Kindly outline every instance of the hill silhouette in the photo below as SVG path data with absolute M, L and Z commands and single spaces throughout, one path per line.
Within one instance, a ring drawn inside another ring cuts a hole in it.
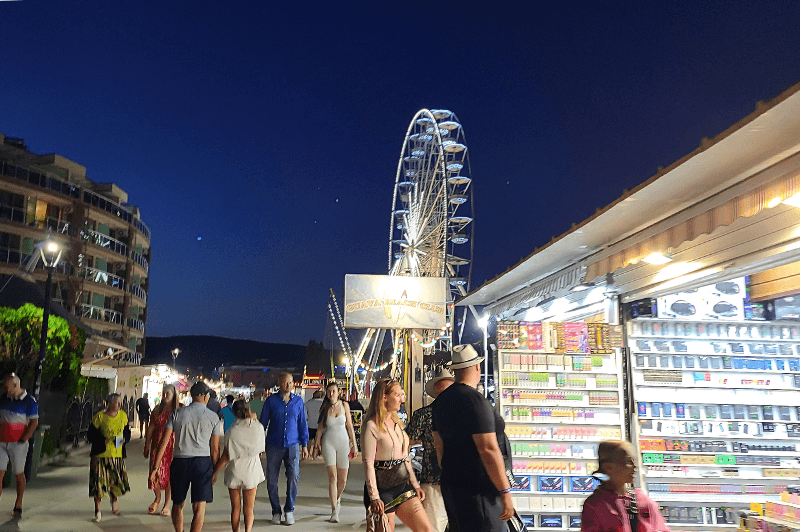
M 146 337 L 146 357 L 141 364 L 155 364 L 162 363 L 172 365 L 173 361 L 171 351 L 177 347 L 180 351 L 177 361 L 177 367 L 190 367 L 201 370 L 209 371 L 222 365 L 229 365 L 258 363 L 280 367 L 303 367 L 307 346 L 291 344 L 268 343 L 249 340 L 233 339 L 221 337 L 196 335 L 190 336 Z

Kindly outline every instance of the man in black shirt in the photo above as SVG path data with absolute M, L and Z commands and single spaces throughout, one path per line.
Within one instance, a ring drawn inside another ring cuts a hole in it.
M 506 476 L 503 458 L 497 441 L 495 414 L 489 402 L 475 389 L 480 380 L 480 364 L 483 360 L 471 345 L 455 345 L 451 367 L 455 375 L 455 383 L 441 393 L 433 404 L 433 436 L 442 471 L 441 486 L 451 532 L 502 532 L 506 530 L 504 522 L 513 516 L 514 511 L 509 480 Z
M 140 438 L 143 438 L 149 426 L 150 416 L 150 406 L 148 397 L 148 393 L 144 393 L 143 396 L 136 401 L 135 405 L 139 420 L 140 434 Z

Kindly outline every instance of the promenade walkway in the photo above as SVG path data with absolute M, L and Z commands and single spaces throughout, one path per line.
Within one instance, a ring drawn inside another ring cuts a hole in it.
M 147 515 L 147 506 L 153 501 L 152 492 L 146 488 L 147 462 L 142 455 L 143 444 L 135 428 L 134 438 L 128 446 L 127 468 L 132 491 L 120 498 L 121 517 L 112 515 L 107 500 L 103 501 L 101 523 L 93 523 L 93 501 L 88 496 L 89 455 L 86 447 L 73 453 L 62 464 L 44 466 L 39 475 L 26 491 L 23 508 L 23 520 L 12 520 L 10 516 L 14 501 L 14 490 L 7 488 L 0 498 L 0 531 L 73 532 L 123 532 L 171 532 L 172 528 L 169 517 Z M 271 512 L 265 483 L 260 485 L 256 502 L 256 518 L 254 531 L 273 531 L 284 530 L 298 532 L 353 531 L 353 524 L 364 519 L 365 513 L 362 501 L 364 476 L 359 457 L 352 461 L 347 487 L 342 499 L 342 508 L 339 524 L 329 523 L 330 509 L 327 493 L 327 476 L 322 459 L 302 462 L 300 484 L 295 513 L 296 524 L 290 527 L 270 524 Z M 214 487 L 214 502 L 208 505 L 204 530 L 211 532 L 230 532 L 230 503 L 228 493 L 220 477 Z M 191 510 L 188 502 L 185 509 L 185 531 L 189 529 Z M 280 493 L 284 501 L 285 481 L 282 473 Z M 409 530 L 399 525 L 397 530 Z M 244 532 L 243 522 L 240 529 Z

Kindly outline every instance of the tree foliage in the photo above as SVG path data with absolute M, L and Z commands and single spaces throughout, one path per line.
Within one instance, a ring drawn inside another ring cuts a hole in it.
M 27 303 L 18 309 L 0 306 L 0 374 L 16 373 L 23 383 L 31 383 L 38 362 L 43 314 L 43 309 Z M 85 379 L 79 375 L 86 338 L 85 332 L 58 316 L 50 315 L 48 321 L 47 349 L 42 371 L 42 386 L 48 389 L 64 391 L 72 395 L 79 395 L 85 386 Z

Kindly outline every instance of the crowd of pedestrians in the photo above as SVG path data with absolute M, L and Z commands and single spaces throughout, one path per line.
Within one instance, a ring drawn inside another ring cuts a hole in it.
M 174 385 L 164 384 L 160 400 L 152 412 L 146 395 L 135 404 L 145 440 L 143 454 L 149 461 L 148 487 L 155 495 L 147 513 L 171 517 L 175 532 L 184 532 L 184 504 L 190 495 L 193 515 L 189 531 L 200 532 L 204 524 L 206 505 L 213 501 L 213 485 L 221 472 L 230 497 L 232 532 L 239 532 L 243 513 L 245 532 L 253 531 L 254 505 L 259 484 L 266 481 L 274 524 L 293 525 L 301 459 L 323 457 L 327 471 L 332 524 L 338 522 L 351 459 L 360 452 L 350 407 L 334 380 L 305 404 L 295 393 L 292 374 L 280 373 L 279 392 L 260 400 L 247 401 L 227 395 L 222 406 L 206 383 L 196 382 L 188 392 L 192 399 L 184 406 Z M 363 496 L 368 530 L 394 531 L 396 517 L 414 532 L 477 532 L 514 530 L 505 523 L 516 516 L 511 495 L 514 483 L 510 447 L 502 417 L 478 389 L 482 358 L 471 345 L 455 346 L 449 369 L 441 368 L 424 388 L 432 403 L 413 412 L 407 427 L 398 414 L 406 398 L 401 384 L 387 378 L 376 383 L 361 428 L 361 448 L 365 477 Z M 597 476 L 601 485 L 584 503 L 581 530 L 585 531 L 669 532 L 656 504 L 642 492 L 631 488 L 636 467 L 634 450 L 628 442 L 608 441 L 599 443 Z M 94 522 L 102 521 L 101 500 L 109 497 L 112 514 L 120 515 L 119 498 L 130 490 L 125 461 L 131 430 L 118 393 L 106 397 L 105 409 L 94 416 L 89 427 L 90 456 L 89 495 L 95 502 Z M 16 478 L 17 496 L 12 516 L 20 519 L 25 485 L 24 465 L 30 440 L 38 423 L 38 404 L 20 386 L 19 378 L 12 373 L 3 379 L 3 393 L 0 397 L 0 481 L 10 463 Z M 411 444 L 422 446 L 422 467 L 418 477 L 409 456 Z M 286 499 L 281 507 L 278 483 L 282 466 L 286 476 Z

